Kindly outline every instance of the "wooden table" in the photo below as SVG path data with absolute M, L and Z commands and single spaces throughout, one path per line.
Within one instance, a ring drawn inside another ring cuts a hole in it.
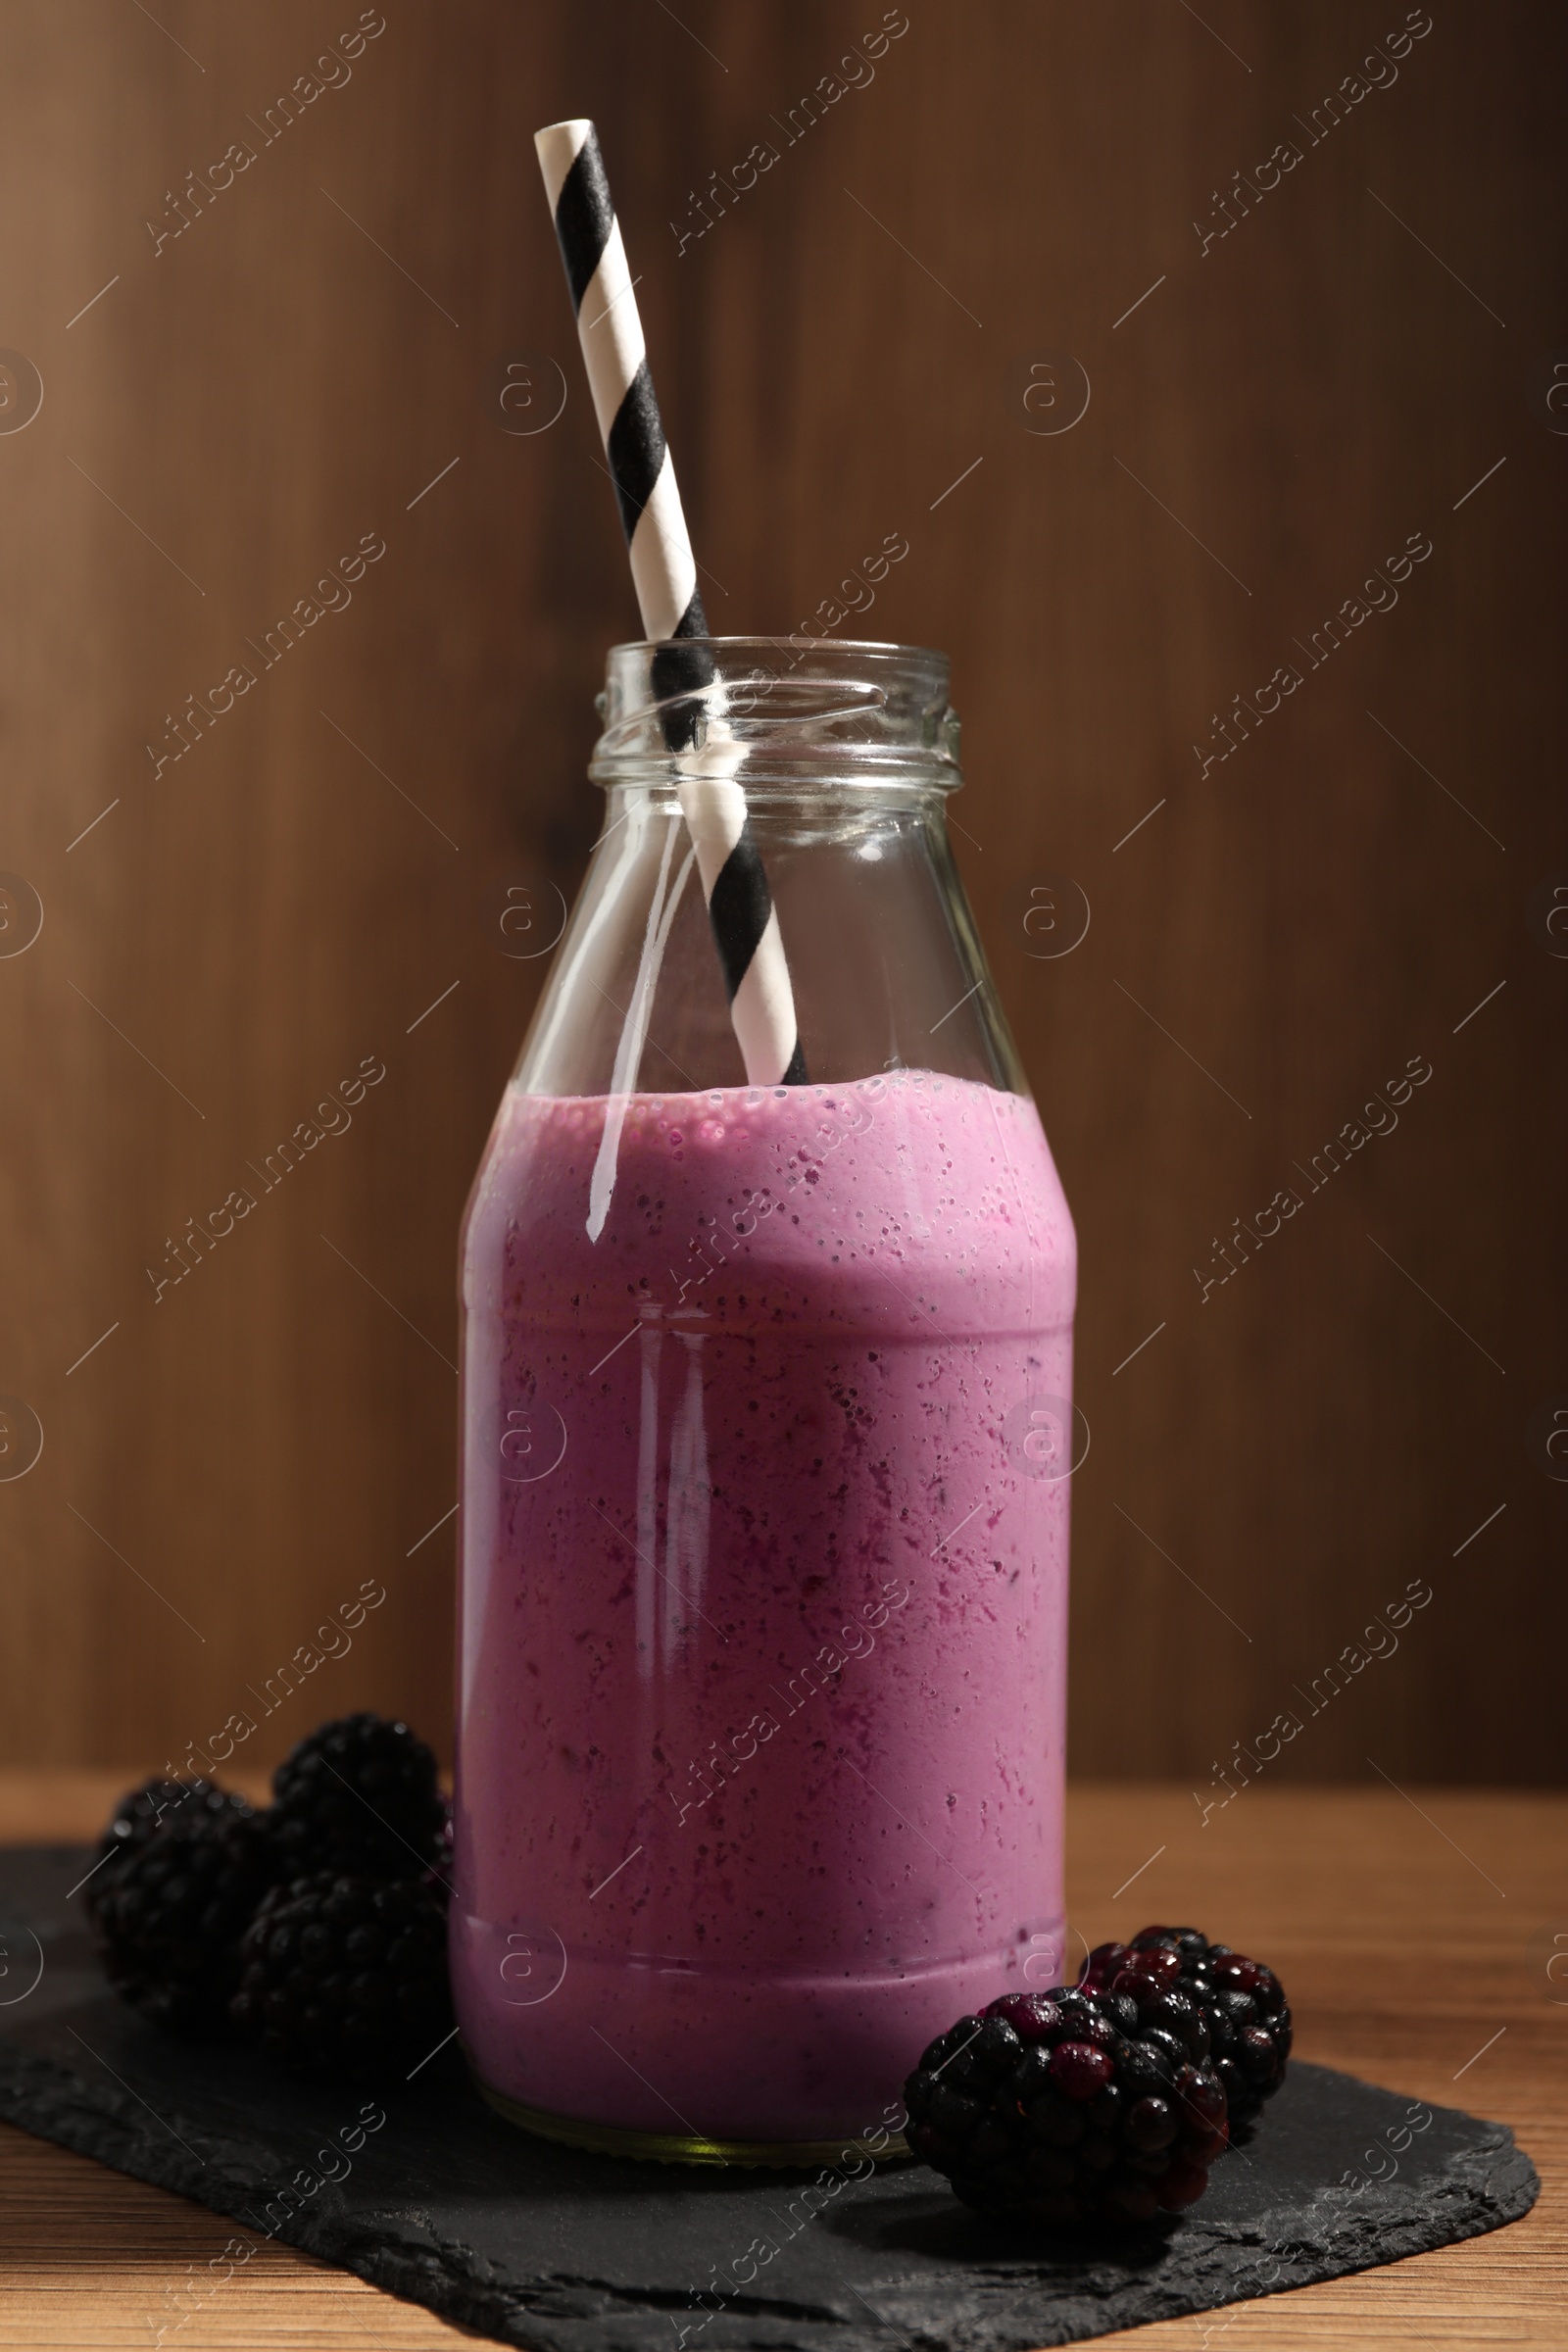
M 1433 2103 L 1457 2104 L 1511 2124 L 1545 2181 L 1536 2211 L 1509 2230 L 1371 2273 L 1097 2341 L 1152 2352 L 1223 2344 L 1225 2352 L 1360 2352 L 1364 2346 L 1568 2345 L 1568 1798 L 1427 1790 L 1250 1788 L 1203 1826 L 1190 1790 L 1168 1787 L 1078 1787 L 1070 1802 L 1070 1915 L 1092 1942 L 1158 1919 L 1197 1924 L 1278 1966 L 1297 2011 L 1298 2052 Z M 0 2129 L 0 2341 L 9 2347 L 152 2345 L 167 2287 L 220 2249 L 230 2225 L 201 2208 L 15 2131 Z M 273 2241 L 173 2339 L 188 2352 L 217 2347 L 454 2346 L 474 2339 L 422 2311 Z M 124 1774 L 0 1774 L 0 1842 L 88 1836 L 125 1781 Z

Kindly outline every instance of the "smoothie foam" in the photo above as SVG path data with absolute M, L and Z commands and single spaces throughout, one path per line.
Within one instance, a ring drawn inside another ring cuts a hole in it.
M 970 2005 L 1055 1976 L 1059 1949 L 1068 1488 L 1027 1444 L 1033 1400 L 1070 1397 L 1073 1229 L 1036 1110 L 1023 1098 L 916 1070 L 850 1085 L 633 1097 L 625 1109 L 609 1216 L 596 1244 L 585 1228 L 607 1100 L 507 1094 L 474 1192 L 465 1235 L 464 1575 L 452 1968 L 463 2037 L 484 2082 L 532 2109 L 649 2132 L 803 2141 L 866 2130 L 884 2118 L 924 2040 Z

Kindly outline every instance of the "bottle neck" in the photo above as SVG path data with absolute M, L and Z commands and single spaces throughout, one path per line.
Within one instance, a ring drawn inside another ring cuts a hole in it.
M 559 1096 L 694 1092 L 754 1084 L 759 1037 L 771 1054 L 789 1031 L 811 1090 L 918 1069 L 1005 1093 L 1028 1092 L 992 987 L 946 834 L 945 798 L 961 781 L 945 659 L 913 648 L 708 638 L 612 650 L 592 774 L 608 793 L 605 819 L 516 1076 L 525 1092 Z
M 803 846 L 809 842 L 843 848 L 912 820 L 945 836 L 947 798 L 956 785 L 923 780 L 916 775 L 870 779 L 859 774 L 846 775 L 827 760 L 813 773 L 801 762 L 790 775 L 758 774 L 747 764 L 737 779 L 744 789 L 747 811 L 754 823 Z M 632 815 L 683 815 L 682 790 L 694 779 L 691 765 L 674 759 L 629 764 L 609 777 L 598 776 L 605 790 L 605 819 L 600 841 Z

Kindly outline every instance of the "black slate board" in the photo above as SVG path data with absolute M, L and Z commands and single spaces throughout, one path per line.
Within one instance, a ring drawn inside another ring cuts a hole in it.
M 1024 2352 L 1361 2270 L 1493 2230 L 1526 2213 L 1540 2189 L 1534 2169 L 1503 2127 L 1407 2100 L 1323 2069 L 1298 2064 L 1253 2139 L 1219 2162 L 1207 2197 L 1175 2227 L 1139 2249 L 1063 2253 L 1005 2236 L 964 2210 L 927 2168 L 906 2164 L 869 2176 L 703 2173 L 584 2156 L 536 2141 L 493 2116 L 473 2091 L 455 2044 L 415 2074 L 363 2091 L 284 2080 L 244 2049 L 196 2049 L 158 2035 L 105 1990 L 72 1888 L 90 1859 L 76 1849 L 0 1849 L 0 2118 L 235 2218 L 236 2235 L 205 2283 L 182 2277 L 152 2332 L 223 2291 L 263 2236 L 274 2235 L 486 2334 L 548 2352 L 887 2352 L 896 2343 L 962 2352 Z

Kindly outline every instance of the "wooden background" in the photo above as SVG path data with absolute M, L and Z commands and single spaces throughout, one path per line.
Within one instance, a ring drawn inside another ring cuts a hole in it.
M 1568 1385 L 1562 1331 L 1562 993 L 1534 899 L 1568 862 L 1560 769 L 1564 468 L 1545 385 L 1568 350 L 1559 107 L 1568 32 L 1558 11 L 1435 3 L 1431 30 L 1313 142 L 1312 113 L 1406 13 L 1348 0 L 909 3 L 907 30 L 791 145 L 779 122 L 882 17 L 867 4 L 408 5 L 268 144 L 266 109 L 358 21 L 344 4 L 9 0 L 0 28 L 1 343 L 39 371 L 42 409 L 0 439 L 1 864 L 37 894 L 43 930 L 0 964 L 5 1117 L 0 1390 L 38 1416 L 42 1457 L 0 1489 L 5 1757 L 148 1765 L 200 1746 L 366 1579 L 387 1598 L 244 1751 L 266 1764 L 322 1714 L 375 1703 L 440 1734 L 449 1715 L 452 1534 L 454 1481 L 455 1232 L 468 1180 L 546 965 L 503 953 L 508 889 L 573 890 L 597 818 L 583 771 L 605 646 L 635 619 L 530 143 L 536 123 L 591 112 L 610 158 L 715 627 L 788 629 L 890 530 L 911 543 L 873 613 L 875 632 L 951 649 L 969 774 L 956 849 L 1081 1228 L 1080 1397 L 1094 1440 L 1076 1490 L 1072 1755 L 1079 1770 L 1212 1781 L 1215 1767 L 1294 1705 L 1306 1726 L 1269 1775 L 1523 1782 L 1559 1777 L 1564 1509 L 1526 1430 Z M 386 1076 L 184 1283 L 153 1297 L 172 1237 L 212 1208 L 366 1056 Z M 1416 1055 L 1434 1075 L 1319 1194 L 1294 1172 Z M 386 553 L 269 669 L 246 650 L 366 535 Z M 1433 553 L 1317 669 L 1296 649 L 1414 533 Z M 1294 1698 L 1414 1579 L 1432 1601 L 1315 1716 Z M 1304 683 L 1232 759 L 1199 771 L 1217 714 L 1294 661 Z M 1075 882 L 1094 917 L 1073 954 L 1042 960 L 1023 919 L 1050 876 Z M 526 352 L 541 393 L 564 370 L 565 410 L 537 433 L 508 431 L 502 371 Z M 1070 430 L 1031 430 L 1069 412 L 1024 408 L 1031 368 L 1068 352 L 1093 391 Z M 1221 1288 L 1216 1244 L 1291 1184 L 1303 1208 Z M 248 660 L 258 683 L 176 762 L 171 717 Z M 693 193 L 763 139 L 780 160 L 698 237 Z M 1286 139 L 1302 159 L 1224 238 L 1219 195 Z M 241 139 L 256 159 L 220 193 L 209 169 Z M 30 900 L 14 891 L 3 944 L 26 938 Z

